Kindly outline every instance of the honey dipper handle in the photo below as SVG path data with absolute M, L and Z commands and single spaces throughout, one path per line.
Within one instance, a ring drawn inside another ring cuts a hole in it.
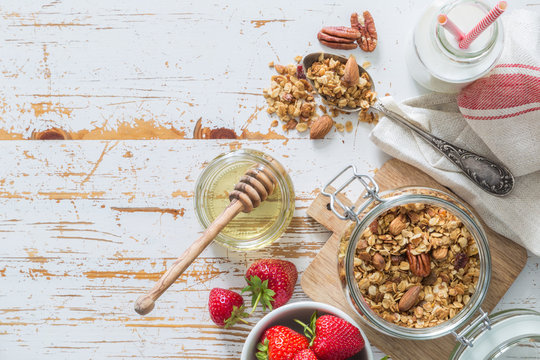
M 233 200 L 229 205 L 214 221 L 194 243 L 179 257 L 175 261 L 172 265 L 161 277 L 150 291 L 146 294 L 140 296 L 137 300 L 134 307 L 136 312 L 142 315 L 146 315 L 154 308 L 155 302 L 177 279 L 202 252 L 212 241 L 225 226 L 237 215 L 243 210 L 243 206 L 241 202 Z

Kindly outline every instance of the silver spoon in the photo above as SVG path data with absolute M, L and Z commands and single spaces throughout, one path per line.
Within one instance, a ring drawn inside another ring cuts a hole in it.
M 414 125 L 402 116 L 386 108 L 378 99 L 377 101 L 369 107 L 383 114 L 387 117 L 398 122 L 404 126 L 414 131 L 440 152 L 459 168 L 468 178 L 485 191 L 496 196 L 504 196 L 509 194 L 513 188 L 515 181 L 513 176 L 507 168 L 484 157 L 447 142 L 425 131 Z M 318 61 L 321 54 L 326 58 L 331 58 L 344 64 L 347 62 L 347 58 L 337 55 L 318 52 L 306 55 L 303 59 L 303 65 L 305 74 L 314 62 Z M 368 72 L 360 66 L 358 66 L 360 75 L 364 72 L 368 77 L 370 83 L 374 91 L 374 83 Z M 361 108 L 355 108 L 346 107 L 338 109 L 348 112 L 356 112 L 361 110 Z M 315 88 L 313 81 L 307 78 L 311 85 Z M 319 93 L 325 101 L 325 95 Z

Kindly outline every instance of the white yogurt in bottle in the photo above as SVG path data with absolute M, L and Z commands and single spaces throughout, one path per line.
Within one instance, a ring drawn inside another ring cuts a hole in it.
M 437 18 L 439 14 L 445 14 L 465 33 L 469 32 L 490 10 L 489 5 L 482 1 L 476 0 L 467 0 L 447 1 L 437 0 L 432 3 L 419 20 L 414 30 L 412 38 L 407 51 L 407 64 L 412 77 L 421 85 L 431 90 L 440 92 L 455 93 L 468 84 L 484 75 L 492 69 L 502 52 L 504 40 L 502 27 L 499 19 L 490 26 L 475 40 L 471 44 L 468 49 L 460 49 L 455 37 L 438 24 Z

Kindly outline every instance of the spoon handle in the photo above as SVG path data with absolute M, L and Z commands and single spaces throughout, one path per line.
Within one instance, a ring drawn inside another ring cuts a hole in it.
M 372 107 L 372 108 L 382 113 L 389 118 L 396 121 L 417 133 L 458 167 L 468 178 L 485 191 L 496 196 L 504 196 L 510 193 L 514 186 L 514 177 L 507 168 L 492 161 L 484 157 L 449 143 L 423 130 L 409 122 L 406 118 L 388 109 L 378 100 Z

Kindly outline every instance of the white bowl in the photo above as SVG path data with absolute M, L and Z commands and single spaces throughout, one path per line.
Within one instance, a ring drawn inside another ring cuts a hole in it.
M 306 301 L 290 303 L 270 312 L 259 321 L 253 328 L 246 339 L 241 356 L 241 360 L 255 360 L 256 349 L 261 337 L 265 330 L 273 326 L 278 325 L 286 326 L 300 333 L 304 333 L 302 327 L 293 320 L 297 318 L 308 325 L 310 318 L 314 311 L 317 311 L 318 316 L 329 314 L 339 317 L 347 321 L 359 329 L 365 342 L 365 346 L 363 350 L 356 355 L 350 358 L 357 360 L 373 360 L 373 355 L 370 344 L 365 334 L 356 322 L 342 310 L 330 305 L 318 302 Z

